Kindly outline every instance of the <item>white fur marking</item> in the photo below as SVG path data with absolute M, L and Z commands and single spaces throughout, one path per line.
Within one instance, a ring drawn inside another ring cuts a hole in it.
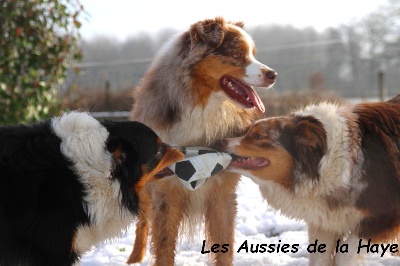
M 268 67 L 258 61 L 251 55 L 250 57 L 251 61 L 251 62 L 246 68 L 246 75 L 243 80 L 248 84 L 252 86 L 260 87 L 265 86 L 264 83 L 264 79 L 262 70 L 264 69 L 268 69 Z
M 330 195 L 335 189 L 342 188 L 348 189 L 349 187 L 357 185 L 358 191 L 364 187 L 357 178 L 359 177 L 357 172 L 353 166 L 351 158 L 357 157 L 360 159 L 360 151 L 355 151 L 351 149 L 350 140 L 350 131 L 347 124 L 347 120 L 343 115 L 337 105 L 325 102 L 317 105 L 311 105 L 305 108 L 304 110 L 296 112 L 295 115 L 302 116 L 312 116 L 319 120 L 323 125 L 326 132 L 327 150 L 326 154 L 322 157 L 320 164 L 320 174 L 322 177 L 317 196 Z
M 235 128 L 237 123 L 240 123 L 237 117 L 237 109 L 231 107 L 235 105 L 228 98 L 222 90 L 218 92 L 212 92 L 209 98 L 208 104 L 204 107 L 196 105 L 193 109 L 185 108 L 183 109 L 182 118 L 167 131 L 163 131 L 157 132 L 161 139 L 166 142 L 175 144 L 184 145 L 208 146 L 213 143 L 218 139 L 222 139 L 223 137 L 231 134 L 231 130 Z M 223 123 L 219 122 L 221 121 L 226 121 Z M 185 131 L 181 129 L 185 127 Z M 214 125 L 220 125 L 217 127 Z
M 74 163 L 73 169 L 77 174 L 85 187 L 87 195 L 84 200 L 88 203 L 88 214 L 93 224 L 79 227 L 76 234 L 75 246 L 78 252 L 84 252 L 90 249 L 91 246 L 121 233 L 121 228 L 125 228 L 131 223 L 133 218 L 127 210 L 121 208 L 120 198 L 119 200 L 120 185 L 118 181 L 109 179 L 112 165 L 111 155 L 106 149 L 106 142 L 110 132 L 95 119 L 86 113 L 71 112 L 57 118 L 52 118 L 52 127 L 54 132 L 62 141 L 60 147 L 62 153 L 70 160 Z
M 264 64 L 263 64 L 254 58 L 253 53 L 254 46 L 254 42 L 250 35 L 244 30 L 242 28 L 234 26 L 242 35 L 244 37 L 249 48 L 247 52 L 248 56 L 249 59 L 251 63 L 246 67 L 246 76 L 242 80 L 251 86 L 260 87 L 264 87 L 265 85 L 265 81 L 263 75 L 263 70 L 270 70 L 270 68 Z

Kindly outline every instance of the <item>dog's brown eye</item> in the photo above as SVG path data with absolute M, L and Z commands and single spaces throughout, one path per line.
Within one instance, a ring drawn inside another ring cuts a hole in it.
M 240 59 L 242 57 L 241 54 L 242 53 L 236 53 L 238 54 L 234 54 L 233 57 L 233 58 L 238 59 Z
M 253 139 L 257 140 L 262 139 L 262 136 L 258 134 L 254 134 L 253 137 Z

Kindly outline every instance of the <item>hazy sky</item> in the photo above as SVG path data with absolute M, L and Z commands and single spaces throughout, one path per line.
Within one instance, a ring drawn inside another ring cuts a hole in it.
M 80 0 L 89 15 L 83 21 L 81 32 L 83 38 L 91 38 L 97 35 L 107 35 L 122 40 L 131 35 L 143 32 L 155 33 L 164 28 L 170 28 L 184 30 L 196 21 L 223 15 L 228 20 L 243 21 L 247 27 L 272 24 L 291 25 L 300 28 L 311 26 L 318 30 L 322 30 L 328 27 L 334 27 L 362 17 L 372 11 L 377 10 L 380 5 L 386 4 L 387 0 L 337 0 L 333 1 L 327 0 L 235 0 L 207 0 L 195 1 L 173 0 L 144 0 L 140 1 L 134 0 Z

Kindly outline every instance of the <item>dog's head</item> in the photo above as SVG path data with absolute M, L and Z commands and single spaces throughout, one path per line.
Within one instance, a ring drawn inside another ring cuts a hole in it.
M 106 148 L 112 155 L 113 164 L 111 174 L 111 178 L 120 183 L 121 194 L 122 198 L 122 204 L 128 207 L 129 210 L 136 210 L 138 205 L 136 199 L 140 191 L 147 182 L 156 180 L 155 175 L 162 169 L 184 158 L 184 155 L 179 148 L 163 143 L 159 137 L 149 128 L 141 123 L 132 121 L 130 122 L 107 122 L 103 124 L 110 133 L 106 143 Z
M 308 179 L 317 180 L 319 177 L 319 164 L 323 156 L 326 152 L 326 133 L 320 121 L 311 116 L 301 116 L 291 115 L 289 116 L 264 119 L 256 121 L 246 134 L 242 137 L 226 139 L 221 141 L 218 146 L 218 150 L 233 154 L 233 160 L 226 170 L 247 176 L 260 185 L 264 184 L 264 181 L 272 181 L 280 184 L 286 187 L 290 188 L 304 176 Z
M 192 25 L 189 32 L 190 36 L 190 54 L 193 58 L 196 53 L 200 53 L 201 58 L 199 62 L 194 65 L 192 73 L 195 87 L 199 89 L 198 93 L 203 105 L 208 99 L 209 95 L 213 92 L 223 91 L 226 96 L 235 103 L 245 108 L 251 108 L 255 107 L 263 113 L 265 110 L 264 105 L 255 91 L 254 87 L 264 87 L 268 88 L 273 85 L 278 74 L 273 70 L 255 59 L 255 55 L 256 51 L 254 42 L 250 36 L 243 28 L 243 23 L 226 22 L 222 17 L 200 21 Z
M 139 122 L 106 122 L 102 123 L 85 113 L 71 112 L 52 120 L 52 128 L 54 132 L 61 140 L 60 148 L 62 153 L 73 163 L 73 168 L 88 191 L 89 201 L 96 203 L 95 197 L 91 200 L 91 195 L 103 195 L 100 197 L 119 197 L 121 205 L 133 213 L 137 213 L 139 202 L 138 194 L 140 190 L 159 170 L 184 158 L 184 155 L 180 149 L 163 143 L 159 137 L 150 128 Z
M 135 103 L 131 118 L 145 123 L 157 132 L 166 141 L 187 145 L 212 145 L 215 139 L 221 139 L 221 136 L 231 136 L 247 127 L 257 118 L 261 117 L 265 108 L 254 87 L 271 87 L 275 81 L 277 73 L 255 59 L 255 49 L 253 40 L 243 28 L 243 23 L 226 22 L 221 16 L 214 19 L 208 19 L 195 23 L 186 31 L 170 39 L 157 54 L 152 64 L 139 83 L 134 93 Z
M 128 122 L 106 122 L 102 124 L 106 127 L 110 134 L 106 144 L 107 150 L 112 154 L 113 162 L 113 169 L 112 174 L 113 178 L 117 178 L 121 182 L 125 178 L 124 182 L 129 182 L 133 176 L 137 178 L 135 185 L 136 192 L 143 187 L 146 182 L 155 180 L 154 176 L 162 169 L 184 158 L 184 155 L 179 147 L 174 146 L 163 143 L 153 130 L 141 123 L 133 121 Z

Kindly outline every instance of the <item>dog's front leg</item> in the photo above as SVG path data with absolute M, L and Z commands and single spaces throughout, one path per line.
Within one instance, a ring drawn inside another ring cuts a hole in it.
M 149 192 L 144 189 L 140 193 L 140 198 L 141 200 L 140 205 L 140 209 L 136 224 L 136 234 L 133 249 L 128 259 L 127 264 L 139 263 L 142 262 L 145 256 L 149 231 L 149 214 L 148 209 L 151 203 L 149 197 Z
M 309 253 L 309 266 L 332 266 L 334 261 L 333 258 L 335 250 L 335 245 L 337 238 L 336 234 L 323 230 L 320 228 L 312 225 L 308 225 L 309 244 L 315 243 L 318 239 L 318 245 L 322 244 L 326 245 L 323 253 L 317 251 L 313 253 Z
M 151 221 L 151 234 L 152 250 L 155 261 L 154 266 L 173 266 L 175 256 L 176 244 L 178 237 L 179 228 L 185 211 L 185 198 L 182 194 L 182 187 L 170 187 L 169 189 L 163 190 L 154 190 L 152 197 L 152 209 L 150 217 Z
M 349 249 L 345 251 L 347 252 L 340 252 L 336 253 L 335 258 L 335 266 L 352 265 L 352 266 L 359 265 L 365 265 L 365 263 L 362 259 L 365 254 L 365 248 L 360 256 L 357 249 L 359 244 L 360 238 L 355 235 L 350 233 L 350 234 L 347 238 L 342 244 L 343 245 L 347 245 L 345 246 Z M 367 242 L 369 241 L 365 241 L 363 242 Z
M 214 257 L 215 265 L 220 266 L 228 266 L 233 265 L 234 243 L 234 239 L 235 221 L 237 212 L 236 187 L 239 181 L 239 175 L 224 172 L 215 177 L 218 178 L 223 178 L 224 183 L 221 183 L 217 180 L 213 180 L 214 184 L 206 206 L 205 221 L 206 219 L 206 231 L 209 241 L 213 244 L 225 245 L 228 244 L 227 251 L 216 253 Z M 227 176 L 219 176 L 221 175 L 229 175 Z

